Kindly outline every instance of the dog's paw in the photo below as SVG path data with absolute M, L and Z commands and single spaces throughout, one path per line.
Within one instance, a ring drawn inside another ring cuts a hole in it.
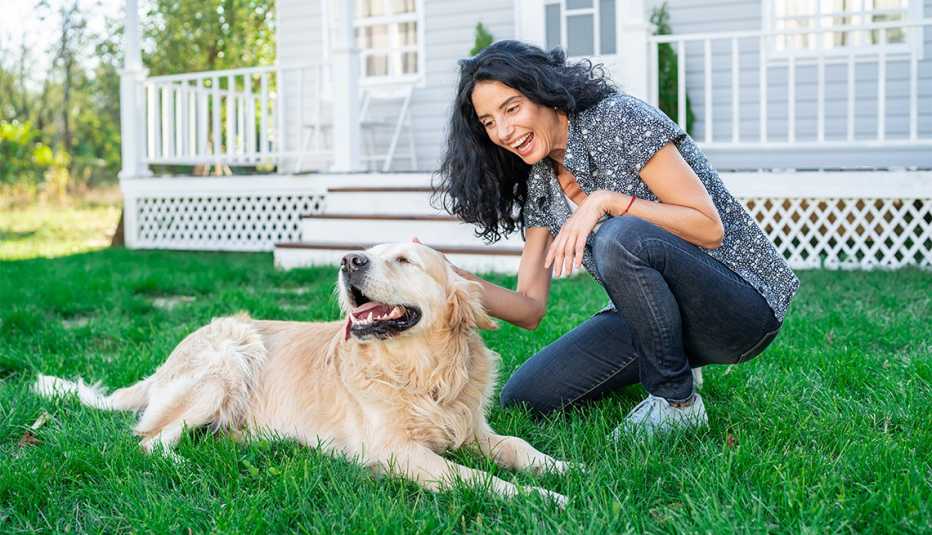
M 558 460 L 548 456 L 538 460 L 529 467 L 532 472 L 538 474 L 564 474 L 569 471 L 574 470 L 579 470 L 583 469 L 582 465 Z
M 550 500 L 562 509 L 566 506 L 568 502 L 568 498 L 561 494 L 539 487 L 529 487 L 528 491 L 529 490 L 542 496 Z

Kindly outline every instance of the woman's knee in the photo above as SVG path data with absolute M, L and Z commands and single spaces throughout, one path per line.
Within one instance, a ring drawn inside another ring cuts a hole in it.
M 528 409 L 535 414 L 545 414 L 556 410 L 560 406 L 555 406 L 552 401 L 546 398 L 546 393 L 542 393 L 540 388 L 534 388 L 532 384 L 522 380 L 516 372 L 503 387 L 500 394 L 500 404 L 502 408 L 523 407 Z
M 627 267 L 634 266 L 643 254 L 645 247 L 653 242 L 650 238 L 656 237 L 657 231 L 662 229 L 642 219 L 630 216 L 612 218 L 602 224 L 594 236 L 592 244 L 592 255 L 597 268 L 601 274 L 608 265 L 615 269 L 623 269 Z

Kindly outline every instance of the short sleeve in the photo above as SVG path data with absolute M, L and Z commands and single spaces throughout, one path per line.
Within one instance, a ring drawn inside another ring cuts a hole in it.
M 599 104 L 600 110 L 600 140 L 607 144 L 613 144 L 614 151 L 618 151 L 622 166 L 635 174 L 667 143 L 681 141 L 687 134 L 661 110 L 635 97 L 623 93 L 609 98 Z
M 523 208 L 523 225 L 525 229 L 535 227 L 545 227 L 549 228 L 548 220 L 542 210 L 536 206 L 536 202 L 532 199 L 528 199 Z

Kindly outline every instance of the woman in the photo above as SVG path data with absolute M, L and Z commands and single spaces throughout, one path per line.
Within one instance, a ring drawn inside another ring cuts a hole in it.
M 527 329 L 535 329 L 545 313 L 552 276 L 561 277 L 583 266 L 604 286 L 612 304 L 529 359 L 502 388 L 502 405 L 525 404 L 540 413 L 561 409 L 640 381 L 649 397 L 634 408 L 614 433 L 616 440 L 622 431 L 652 432 L 707 424 L 704 402 L 695 391 L 691 369 L 712 363 L 736 364 L 757 356 L 777 335 L 790 300 L 800 282 L 751 217 L 731 195 L 692 139 L 658 109 L 615 89 L 589 61 L 569 65 L 559 48 L 549 52 L 520 42 L 503 40 L 462 62 L 445 157 L 439 172 L 446 210 L 477 226 L 477 233 L 491 242 L 520 227 L 525 239 L 515 292 L 480 280 L 489 314 Z

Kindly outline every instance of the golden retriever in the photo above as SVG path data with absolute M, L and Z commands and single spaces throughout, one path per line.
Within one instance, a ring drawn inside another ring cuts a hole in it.
M 400 475 L 436 491 L 458 480 L 471 484 L 488 484 L 498 495 L 513 496 L 522 489 L 490 474 L 453 463 L 440 455 L 447 450 L 471 445 L 506 468 L 563 473 L 569 465 L 543 454 L 518 437 L 496 435 L 486 420 L 499 358 L 485 346 L 477 330 L 496 327 L 481 305 L 478 283 L 460 277 L 441 253 L 418 243 L 383 244 L 343 257 L 338 277 L 339 302 L 347 320 L 322 323 L 255 320 L 243 315 L 216 319 L 185 338 L 151 377 L 107 395 L 98 386 L 41 375 L 33 389 L 45 397 L 76 392 L 83 404 L 102 409 L 143 411 L 134 429 L 147 453 L 158 449 L 170 456 L 184 429 L 206 426 L 241 436 L 269 435 L 289 438 L 352 459 L 379 472 Z M 527 489 L 564 504 L 565 496 L 540 488 Z

